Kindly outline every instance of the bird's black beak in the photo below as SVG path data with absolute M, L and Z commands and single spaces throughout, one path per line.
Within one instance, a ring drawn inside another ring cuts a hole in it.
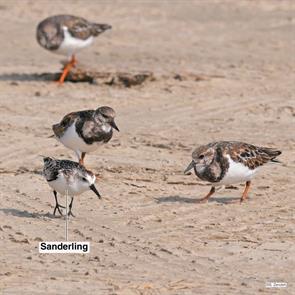
M 184 171 L 184 174 L 188 174 L 189 171 L 195 167 L 195 163 L 193 160 Z
M 114 120 L 110 122 L 110 125 L 119 132 L 120 131 L 116 124 Z
M 94 185 L 93 183 L 89 188 L 98 196 L 98 198 L 102 199 L 101 198 L 101 196 Z

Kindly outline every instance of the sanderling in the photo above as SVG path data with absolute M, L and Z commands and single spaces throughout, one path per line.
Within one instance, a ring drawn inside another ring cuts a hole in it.
M 53 131 L 57 139 L 67 147 L 73 150 L 77 154 L 79 163 L 84 166 L 84 158 L 86 153 L 96 150 L 99 145 L 106 143 L 112 138 L 113 132 L 113 128 L 119 131 L 119 130 L 114 120 L 115 116 L 115 111 L 111 108 L 107 106 L 102 106 L 95 110 L 90 110 L 74 112 L 67 114 L 61 121 L 61 122 L 52 126 Z
M 60 160 L 48 157 L 44 157 L 44 164 L 43 173 L 49 185 L 53 190 L 54 195 L 56 204 L 54 210 L 53 215 L 55 215 L 57 209 L 62 216 L 61 208 L 65 208 L 59 204 L 57 198 L 57 193 L 64 195 L 68 194 L 71 198 L 68 215 L 74 216 L 72 212 L 72 208 L 73 200 L 74 196 L 79 195 L 88 190 L 92 190 L 100 199 L 101 197 L 94 184 L 96 177 L 91 171 L 87 170 L 81 165 L 79 163 L 68 160 Z
M 281 154 L 281 151 L 275 149 L 263 147 L 258 147 L 247 143 L 231 141 L 220 141 L 201 146 L 195 149 L 192 154 L 192 161 L 183 173 L 186 173 L 192 169 L 194 169 L 196 175 L 202 180 L 212 183 L 211 191 L 203 198 L 198 201 L 206 202 L 212 195 L 215 191 L 215 186 L 229 185 L 231 184 L 245 182 L 246 184 L 244 191 L 239 202 L 243 202 L 247 197 L 251 182 L 251 180 L 259 168 L 259 167 L 268 162 L 278 162 L 275 158 Z
M 112 28 L 107 24 L 99 24 L 90 22 L 83 18 L 70 15 L 57 15 L 46 18 L 38 24 L 36 37 L 39 44 L 46 49 L 57 54 L 68 56 L 69 61 L 65 67 L 58 83 L 63 83 L 69 71 L 76 63 L 75 54 L 80 50 L 92 44 L 94 38 L 105 31 Z

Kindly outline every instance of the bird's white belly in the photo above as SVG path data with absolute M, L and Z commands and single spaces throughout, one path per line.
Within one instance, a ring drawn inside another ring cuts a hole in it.
M 68 193 L 69 196 L 72 196 L 79 195 L 87 190 L 88 188 L 84 186 L 79 186 L 79 183 L 65 178 L 63 174 L 59 174 L 58 178 L 55 180 L 48 182 L 48 183 L 52 189 L 53 188 L 56 191 L 62 195 L 66 195 Z
M 101 143 L 96 142 L 92 144 L 86 144 L 82 138 L 78 135 L 76 131 L 75 124 L 75 120 L 72 125 L 69 127 L 67 129 L 63 135 L 63 136 L 57 139 L 67 147 L 77 152 L 77 151 L 82 152 L 88 153 L 89 152 L 95 151 Z
M 229 162 L 229 168 L 227 172 L 223 178 L 218 184 L 225 185 L 229 185 L 231 184 L 245 182 L 251 180 L 257 171 L 257 168 L 252 170 L 240 163 L 237 163 L 232 160 L 228 156 Z
M 88 39 L 84 40 L 72 37 L 67 28 L 65 26 L 64 29 L 64 39 L 59 48 L 57 50 L 53 51 L 58 54 L 70 56 L 80 50 L 92 44 L 94 37 L 92 36 L 91 35 Z

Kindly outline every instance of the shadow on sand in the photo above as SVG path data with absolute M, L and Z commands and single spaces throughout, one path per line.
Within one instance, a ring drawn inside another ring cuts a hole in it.
M 0 81 L 23 82 L 26 81 L 28 82 L 37 81 L 55 81 L 59 79 L 60 73 L 51 73 L 33 74 L 17 73 L 13 73 L 11 74 L 4 74 L 0 75 Z
M 64 82 L 70 82 L 75 83 L 86 82 L 92 84 L 103 84 L 111 86 L 131 87 L 143 84 L 146 81 L 156 81 L 153 73 L 148 71 L 130 72 L 101 72 L 91 71 L 80 68 L 73 68 L 68 74 Z M 18 73 L 4 74 L 0 75 L 0 81 L 11 81 L 11 83 L 17 85 L 17 82 L 32 81 L 58 81 L 62 72 L 57 73 Z
M 20 210 L 12 208 L 0 208 L 0 212 L 2 212 L 7 215 L 10 215 L 25 218 L 43 218 L 45 217 L 54 219 L 55 218 L 59 218 L 52 214 L 48 212 L 49 213 L 31 213 L 25 210 Z
M 169 196 L 167 197 L 159 197 L 155 198 L 156 202 L 161 203 L 177 202 L 182 203 L 202 204 L 207 204 L 205 203 L 199 202 L 199 199 L 195 199 L 186 197 L 178 196 Z M 239 202 L 240 198 L 229 198 L 215 197 L 211 197 L 208 201 L 209 203 L 214 202 L 224 204 L 239 204 Z

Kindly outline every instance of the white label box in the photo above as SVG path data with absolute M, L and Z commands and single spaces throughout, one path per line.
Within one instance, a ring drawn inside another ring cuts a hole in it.
M 39 253 L 58 253 L 62 254 L 67 253 L 74 253 L 83 254 L 90 253 L 90 243 L 88 242 L 68 241 L 42 241 L 44 242 L 39 242 Z

